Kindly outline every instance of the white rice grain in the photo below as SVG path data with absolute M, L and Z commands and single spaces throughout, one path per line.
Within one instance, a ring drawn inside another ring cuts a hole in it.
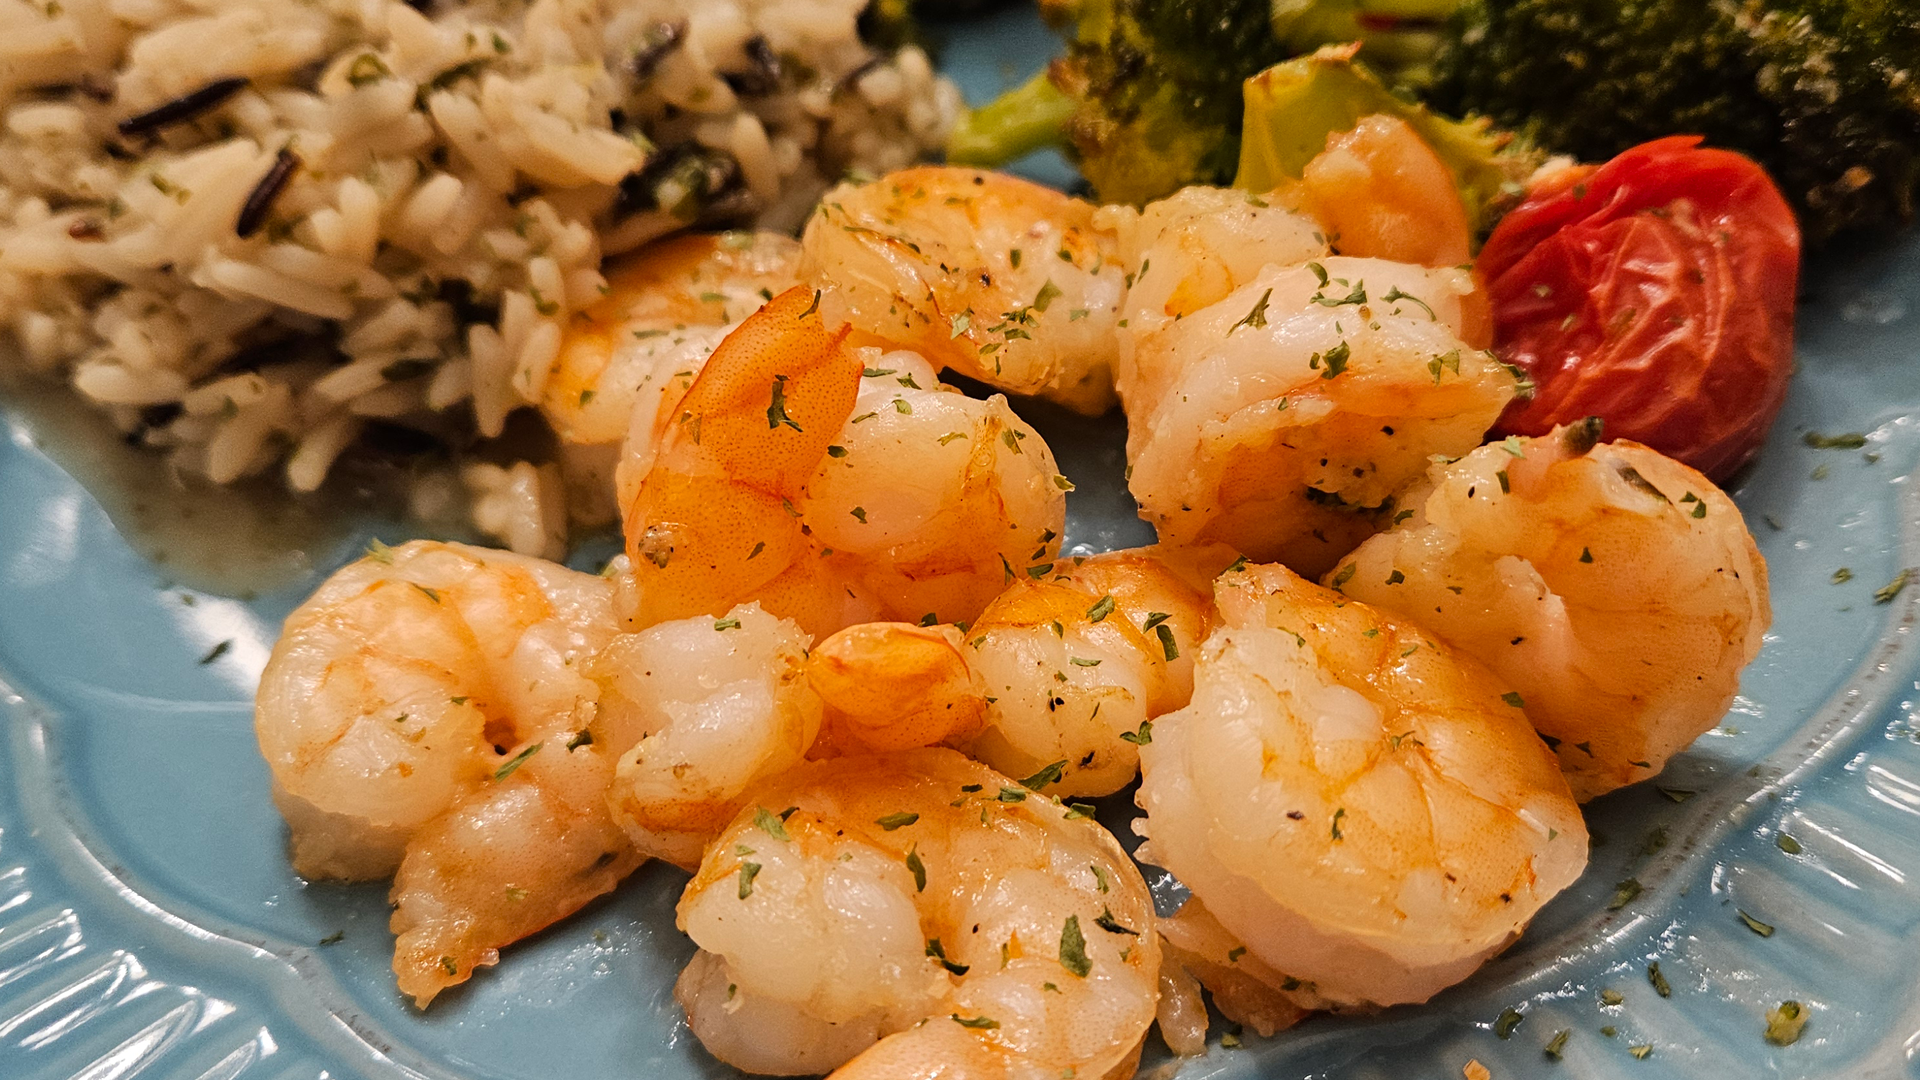
M 184 467 L 224 482 L 283 464 L 286 484 L 312 491 L 374 417 L 437 434 L 458 430 L 468 401 L 477 433 L 498 436 L 513 409 L 539 404 L 571 317 L 606 294 L 600 260 L 687 227 L 688 217 L 716 204 L 747 209 L 770 228 L 796 228 L 821 190 L 856 166 L 876 173 L 918 159 L 941 142 L 960 105 L 917 48 L 877 57 L 854 29 L 867 0 L 442 0 L 422 10 L 398 0 L 67 0 L 0 5 L 0 330 L 17 342 L 0 360 L 64 375 L 78 395 Z M 522 549 L 553 551 L 568 514 L 557 471 L 529 464 L 490 477 L 497 534 Z M 249 84 L 206 113 L 149 138 L 109 139 L 116 123 L 231 75 Z M 736 83 L 755 67 L 756 37 L 790 63 L 771 92 Z M 685 26 L 684 36 L 643 70 L 632 63 L 659 25 Z M 685 177 L 716 165 L 729 187 L 714 193 Z M 325 354 L 278 343 L 314 337 L 328 343 Z M 866 72 L 854 93 L 835 92 L 857 68 Z M 242 207 L 253 204 L 249 235 L 239 236 Z M 257 349 L 236 376 L 232 362 L 241 349 Z M 152 406 L 180 405 L 157 424 Z M 110 86 L 106 102 L 80 88 Z

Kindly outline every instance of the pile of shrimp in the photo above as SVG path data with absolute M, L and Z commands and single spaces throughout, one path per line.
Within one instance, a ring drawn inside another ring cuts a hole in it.
M 619 512 L 626 550 L 600 575 L 448 542 L 379 547 L 338 573 L 293 614 L 261 680 L 255 723 L 302 876 L 393 880 L 396 979 L 421 1007 L 655 858 L 689 871 L 678 924 L 699 948 L 674 989 L 693 1032 L 717 1058 L 749 1072 L 867 1077 L 1128 1077 L 1154 1024 L 1176 1054 L 1205 1053 L 1208 1006 L 1266 1035 L 1316 1012 L 1425 1002 L 1506 947 L 1587 865 L 1583 801 L 1650 776 L 1723 715 L 1770 621 L 1765 566 L 1733 502 L 1696 471 L 1588 424 L 1482 446 L 1487 429 L 1525 387 L 1494 355 L 1465 216 L 1443 163 L 1403 122 L 1377 116 L 1332 139 L 1299 180 L 1267 194 L 1194 187 L 1143 209 L 1092 206 L 1002 175 L 929 167 L 830 192 L 800 239 L 750 234 L 673 239 L 610 277 L 609 297 L 576 321 L 544 400 L 572 479 Z M 1067 490 L 1048 445 L 999 395 L 972 398 L 939 381 L 942 371 L 1093 414 L 1118 401 L 1127 412 L 1129 484 L 1160 543 L 1103 554 L 1062 554 Z M 1192 895 L 1174 915 L 1158 915 L 1139 868 L 1081 800 L 1136 783 L 1142 858 L 1175 874 Z

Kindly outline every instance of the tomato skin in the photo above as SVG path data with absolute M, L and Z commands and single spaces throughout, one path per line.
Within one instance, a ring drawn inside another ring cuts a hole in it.
M 1593 414 L 1603 418 L 1607 437 L 1639 441 L 1723 481 L 1755 454 L 1783 403 L 1792 367 L 1793 322 L 1801 244 L 1797 220 L 1776 186 L 1756 163 L 1734 152 L 1700 148 L 1698 136 L 1674 136 L 1634 147 L 1602 166 L 1570 169 L 1546 178 L 1497 226 L 1478 261 L 1493 303 L 1496 354 L 1528 373 L 1537 385 L 1533 398 L 1510 405 L 1496 429 L 1500 434 L 1540 435 Z

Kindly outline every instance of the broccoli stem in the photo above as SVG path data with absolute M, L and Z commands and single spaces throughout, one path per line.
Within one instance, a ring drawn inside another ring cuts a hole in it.
M 1058 89 L 1043 71 L 1021 86 L 1006 93 L 966 116 L 954 129 L 946 146 L 950 163 L 989 167 L 1005 164 L 1034 151 L 1066 145 L 1064 126 L 1076 107 L 1076 102 Z

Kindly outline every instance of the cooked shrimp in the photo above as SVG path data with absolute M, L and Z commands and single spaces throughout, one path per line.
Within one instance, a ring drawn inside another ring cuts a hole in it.
M 494 781 L 419 829 L 409 842 L 394 882 L 392 928 L 397 935 L 393 964 L 399 988 L 424 1009 L 442 989 L 467 981 L 478 968 L 497 963 L 500 949 L 575 912 L 592 899 L 610 891 L 644 860 L 615 823 L 608 806 L 608 788 L 613 776 L 613 757 L 583 737 L 584 728 L 572 734 L 551 733 L 496 770 Z
M 1485 296 L 1465 262 L 1468 242 L 1464 214 L 1445 167 L 1407 125 L 1374 117 L 1331 141 L 1299 182 L 1265 196 L 1194 186 L 1139 211 L 1108 207 L 1098 222 L 1116 233 L 1130 273 L 1117 382 L 1130 422 L 1131 489 L 1165 543 L 1218 542 L 1316 574 L 1376 528 L 1376 514 L 1397 487 L 1420 476 L 1431 453 L 1460 454 L 1476 444 L 1516 391 L 1517 381 L 1480 348 L 1491 342 Z
M 618 755 L 618 770 L 607 798 L 616 818 L 640 852 L 690 868 L 699 862 L 704 845 L 733 817 L 748 786 L 800 763 L 819 733 L 822 706 L 805 679 L 802 665 L 809 639 L 793 622 L 768 614 L 756 604 L 746 604 L 718 619 L 702 616 L 669 622 L 615 639 L 587 668 L 601 691 L 591 736 Z
M 714 615 L 750 598 L 817 635 L 878 618 L 970 620 L 998 592 L 1011 565 L 1053 559 L 1064 522 L 1064 482 L 1045 443 L 997 397 L 983 403 L 940 387 L 927 363 L 912 353 L 846 348 L 846 328 L 830 333 L 819 324 L 818 295 L 798 290 L 782 296 L 728 337 L 660 421 L 638 419 L 622 473 L 634 492 L 627 520 L 629 549 L 639 586 L 640 625 L 699 612 Z M 643 422 L 658 435 L 640 438 Z
M 810 479 L 798 509 L 814 540 L 831 550 L 830 564 L 878 598 L 897 619 L 972 620 L 1003 587 L 1009 567 L 1025 567 L 1055 559 L 1065 519 L 1065 482 L 1045 441 L 997 395 L 982 402 L 937 383 L 933 367 L 913 352 L 860 349 L 864 372 L 853 415 Z
M 635 401 L 645 389 L 657 389 L 692 356 L 704 357 L 720 339 L 713 331 L 739 324 L 773 297 L 797 284 L 798 243 L 780 234 L 739 232 L 720 235 L 684 235 L 656 243 L 629 257 L 609 272 L 605 298 L 572 318 L 540 405 L 556 435 L 567 444 L 617 446 L 626 435 Z
M 1156 359 L 1158 336 L 1176 323 L 1222 301 L 1272 266 L 1296 265 L 1332 254 L 1320 223 L 1290 206 L 1239 190 L 1191 186 L 1138 211 L 1122 205 L 1101 208 L 1096 223 L 1116 233 L 1122 262 L 1129 268 L 1115 386 L 1130 410 L 1139 402 L 1160 400 L 1179 372 Z
M 1669 757 L 1721 720 L 1771 621 L 1766 566 L 1735 504 L 1701 473 L 1630 441 L 1596 445 L 1600 425 L 1594 420 L 1543 437 L 1507 439 L 1431 470 L 1425 484 L 1404 501 L 1406 521 L 1364 544 L 1328 578 L 1350 596 L 1411 617 L 1485 664 L 1523 696 L 1527 715 L 1555 749 L 1576 795 L 1583 800 L 1657 774 Z
M 899 172 L 863 186 L 844 185 L 825 195 L 803 238 L 802 276 L 827 291 L 827 309 L 878 341 L 915 350 L 932 362 L 1011 393 L 1042 396 L 1089 415 L 1099 415 L 1113 405 L 1112 368 L 1124 275 L 1111 234 L 1093 226 L 1093 206 L 1015 177 L 960 168 L 926 167 Z
M 1517 392 L 1516 377 L 1489 354 L 1466 347 L 1457 334 L 1462 298 L 1474 289 L 1467 272 L 1336 256 L 1286 268 L 1270 267 L 1231 294 L 1141 343 L 1140 367 L 1162 385 L 1157 397 L 1128 394 L 1130 488 L 1164 543 L 1224 543 L 1260 560 L 1276 560 L 1317 575 L 1372 532 L 1396 489 L 1421 475 L 1433 454 L 1458 454 L 1472 448 Z
M 449 543 L 416 541 L 394 549 L 381 548 L 338 572 L 291 614 L 262 676 L 254 715 L 258 741 L 273 773 L 275 801 L 291 826 L 294 869 L 310 878 L 376 879 L 393 873 L 414 831 L 487 785 L 514 754 L 567 728 L 581 702 L 592 702 L 597 692 L 578 667 L 616 633 L 609 582 L 539 560 Z
M 1151 898 L 1135 866 L 1109 834 L 1084 813 L 1044 798 L 949 750 L 924 750 L 890 756 L 841 758 L 810 764 L 765 786 L 711 847 L 679 905 L 679 924 L 702 949 L 675 986 L 693 1031 L 717 1058 L 749 1071 L 780 1074 L 833 1072 L 835 1080 L 1130 1075 L 1155 1010 L 1160 951 Z
M 1162 998 L 1159 1024 L 1168 1045 L 1183 1055 L 1203 1052 L 1207 1021 L 1204 1002 L 1198 1002 L 1200 985 L 1205 987 L 1222 1015 L 1268 1037 L 1301 1021 L 1314 1009 L 1330 1004 L 1304 986 L 1266 965 L 1215 919 L 1198 896 L 1191 896 L 1173 916 L 1160 919 L 1163 944 Z M 1178 1038 L 1186 1048 L 1174 1044 Z
M 650 453 L 651 461 L 625 514 L 626 548 L 638 586 L 636 619 L 641 627 L 700 614 L 717 617 L 743 601 L 757 597 L 768 610 L 825 633 L 847 624 L 845 587 L 822 563 L 795 509 L 806 483 L 851 415 L 860 380 L 861 360 L 844 342 L 849 330 L 823 325 L 817 292 L 797 288 L 777 297 L 724 340 L 678 404 Z
M 1363 118 L 1354 130 L 1329 136 L 1326 149 L 1306 165 L 1293 199 L 1320 223 L 1334 249 L 1343 254 L 1439 267 L 1459 266 L 1471 261 L 1471 239 L 1466 210 L 1449 169 L 1406 121 L 1386 114 Z
M 1144 828 L 1151 840 L 1140 856 L 1175 873 L 1254 960 L 1316 1003 L 1384 1005 L 1419 1002 L 1463 978 L 1514 938 L 1542 905 L 1579 875 L 1587 857 L 1586 828 L 1565 781 L 1516 702 L 1488 670 L 1416 628 L 1305 581 L 1281 566 L 1256 566 L 1222 576 L 1215 590 L 1222 627 L 1200 647 L 1192 705 L 1156 724 L 1154 741 L 1142 748 Z
M 942 745 L 964 747 L 982 730 L 988 716 L 987 694 L 970 665 L 960 631 L 952 626 L 923 627 L 906 622 L 861 623 L 836 633 L 811 650 L 806 662 L 809 683 L 824 702 L 826 730 L 814 756 L 826 756 L 826 752 L 890 752 Z
M 1203 575 L 1171 564 L 1176 557 L 1152 548 L 1057 561 L 1013 582 L 966 631 L 964 646 L 952 630 L 885 624 L 852 627 L 822 642 L 809 659 L 809 676 L 827 704 L 831 728 L 869 749 L 899 749 L 945 742 L 1012 776 L 1049 776 L 1047 791 L 1060 796 L 1107 795 L 1131 781 L 1138 768 L 1138 745 L 1152 738 L 1152 719 L 1186 705 L 1192 690 L 1192 651 L 1211 625 L 1211 603 L 1196 585 L 1231 559 L 1218 551 Z
M 560 441 L 559 455 L 569 486 L 568 506 L 578 524 L 612 521 L 626 501 L 613 499 L 615 469 L 637 405 L 642 406 L 649 420 L 684 394 L 692 378 L 729 329 L 797 282 L 798 243 L 774 233 L 733 232 L 722 235 L 684 235 L 651 245 L 609 271 L 605 298 L 571 318 L 538 405 Z

